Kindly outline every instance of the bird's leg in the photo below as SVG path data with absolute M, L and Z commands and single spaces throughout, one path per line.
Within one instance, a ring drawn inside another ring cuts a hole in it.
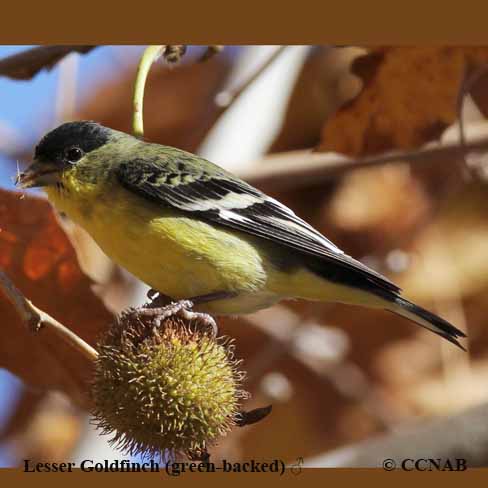
M 132 311 L 135 316 L 148 318 L 152 320 L 155 326 L 159 327 L 163 321 L 172 316 L 178 316 L 189 321 L 195 321 L 199 328 L 210 332 L 211 336 L 215 338 L 218 334 L 218 327 L 213 317 L 206 313 L 198 312 L 193 312 L 191 309 L 196 305 L 206 302 L 234 297 L 237 294 L 229 292 L 217 292 L 205 295 L 193 297 L 189 299 L 174 301 L 170 298 L 152 289 L 148 293 L 148 298 L 152 301 L 148 306 Z
M 145 306 L 148 308 L 155 308 L 162 307 L 175 301 L 171 297 L 167 296 L 156 290 L 152 288 L 147 291 L 147 297 L 151 302 Z

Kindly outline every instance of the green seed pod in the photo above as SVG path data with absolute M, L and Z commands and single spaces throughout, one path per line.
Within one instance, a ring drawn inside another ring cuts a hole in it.
M 184 452 L 203 450 L 229 431 L 236 421 L 240 400 L 248 395 L 240 389 L 244 374 L 238 370 L 239 361 L 235 361 L 232 342 L 226 338 L 213 339 L 181 319 L 173 317 L 164 321 L 160 327 L 154 327 L 126 314 L 105 334 L 98 346 L 99 356 L 96 365 L 92 390 L 94 405 L 94 422 L 103 434 L 112 434 L 111 443 L 131 455 L 140 453 L 155 456 L 165 451 Z

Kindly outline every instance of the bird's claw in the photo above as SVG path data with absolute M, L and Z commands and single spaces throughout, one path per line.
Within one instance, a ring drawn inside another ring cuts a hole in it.
M 130 312 L 134 317 L 149 319 L 155 327 L 160 327 L 165 320 L 171 317 L 179 317 L 185 320 L 194 322 L 201 331 L 209 334 L 212 338 L 216 338 L 218 334 L 218 328 L 215 320 L 209 314 L 191 311 L 194 305 L 192 300 L 181 300 L 167 304 L 163 306 L 154 306 L 154 302 L 160 299 L 161 296 L 154 298 L 154 295 L 149 296 L 147 297 L 154 299 L 150 306 L 137 309 Z M 163 295 L 162 297 L 167 298 Z
M 216 322 L 212 316 L 208 314 L 199 312 L 194 312 L 186 308 L 182 308 L 178 314 L 183 318 L 190 321 L 194 321 L 203 332 L 209 333 L 210 337 L 214 339 L 218 336 L 218 327 Z

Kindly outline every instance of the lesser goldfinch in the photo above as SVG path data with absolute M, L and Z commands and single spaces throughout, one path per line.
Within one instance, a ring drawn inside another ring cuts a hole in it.
M 175 148 L 147 142 L 90 121 L 64 123 L 43 137 L 35 149 L 34 162 L 17 180 L 22 187 L 44 187 L 54 206 L 84 228 L 111 258 L 154 289 L 176 300 L 195 300 L 199 311 L 217 315 L 250 313 L 270 306 L 283 299 L 296 298 L 328 302 L 337 302 L 387 310 L 404 317 L 434 332 L 462 348 L 456 338 L 466 335 L 443 319 L 403 298 L 398 287 L 386 278 L 349 256 L 288 208 L 225 170 L 200 157 Z

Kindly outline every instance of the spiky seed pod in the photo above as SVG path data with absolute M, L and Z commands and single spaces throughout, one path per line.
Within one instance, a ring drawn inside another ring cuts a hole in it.
M 160 455 L 165 451 L 184 452 L 204 449 L 229 431 L 236 421 L 240 400 L 248 395 L 240 389 L 244 374 L 238 370 L 239 361 L 234 360 L 233 345 L 228 338 L 214 339 L 178 318 L 168 319 L 158 328 L 126 314 L 107 332 L 98 345 L 99 357 L 96 363 L 92 392 L 94 404 L 94 423 L 105 434 L 112 434 L 111 443 L 130 454 Z

